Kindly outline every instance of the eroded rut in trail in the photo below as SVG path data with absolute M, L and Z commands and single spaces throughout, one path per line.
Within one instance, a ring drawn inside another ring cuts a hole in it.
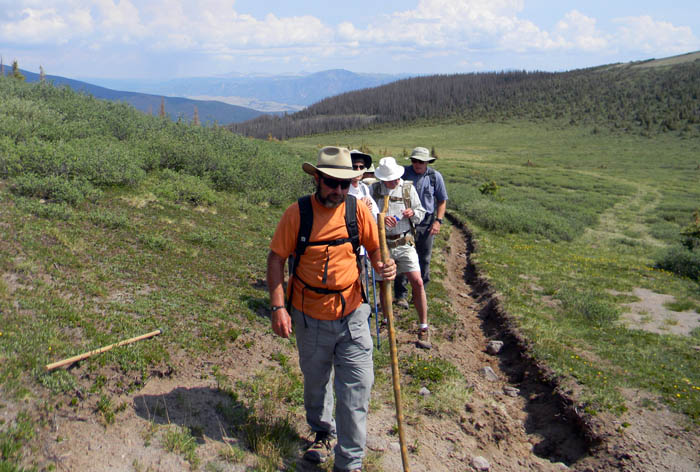
M 680 419 L 659 408 L 653 412 L 639 410 L 623 420 L 631 423 L 624 435 L 614 433 L 616 418 L 585 419 L 579 415 L 572 401 L 545 366 L 539 365 L 528 356 L 527 345 L 501 308 L 499 300 L 469 262 L 473 249 L 469 232 L 453 221 L 450 239 L 442 255 L 448 276 L 443 282 L 456 315 L 456 324 L 435 334 L 432 351 L 418 351 L 413 333 L 397 329 L 397 344 L 400 358 L 416 355 L 444 358 L 457 367 L 466 381 L 461 387 L 471 392 L 460 414 L 425 414 L 404 409 L 406 435 L 412 471 L 471 471 L 473 458 L 480 456 L 489 462 L 491 472 L 575 470 L 581 472 L 620 470 L 635 472 L 663 470 L 696 472 L 700 471 L 699 440 L 692 430 L 684 429 Z M 256 470 L 256 456 L 249 454 L 232 461 L 225 458 L 230 445 L 240 444 L 226 421 L 230 399 L 216 384 L 223 378 L 231 385 L 252 379 L 257 373 L 278 371 L 279 365 L 273 355 L 283 349 L 290 355 L 289 364 L 296 363 L 294 348 L 268 331 L 252 331 L 244 333 L 228 352 L 208 358 L 193 359 L 185 353 L 172 353 L 172 369 L 151 378 L 141 390 L 131 394 L 112 392 L 112 404 L 126 406 L 117 413 L 113 424 L 105 426 L 96 412 L 99 395 L 91 394 L 75 408 L 64 407 L 48 415 L 39 453 L 45 465 L 52 464 L 60 471 L 168 471 L 193 469 L 182 453 L 166 451 L 165 432 L 179 426 L 198 431 L 196 454 L 200 470 L 242 471 Z M 368 421 L 368 450 L 376 461 L 366 469 L 396 472 L 403 470 L 395 427 L 394 399 L 376 390 Z M 292 427 L 302 435 L 308 434 L 302 410 L 289 416 Z M 328 466 L 313 466 L 299 459 L 292 468 L 298 471 L 328 471 Z M 504 342 L 499 354 L 489 354 L 485 348 L 491 340 Z M 87 374 L 86 366 L 76 366 L 71 372 L 78 378 Z M 490 366 L 496 378 L 489 380 L 481 371 Z M 121 374 L 115 370 L 104 374 L 117 380 Z M 396 315 L 415 317 L 414 310 Z M 265 289 L 256 285 L 263 297 Z

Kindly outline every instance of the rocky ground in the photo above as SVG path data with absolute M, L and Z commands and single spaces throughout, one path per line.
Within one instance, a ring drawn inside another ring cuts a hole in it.
M 547 369 L 530 360 L 524 343 L 488 287 L 469 263 L 471 238 L 467 231 L 454 226 L 444 256 L 448 277 L 445 284 L 458 320 L 457 325 L 436 335 L 432 354 L 447 359 L 459 369 L 472 393 L 460 414 L 437 416 L 405 412 L 407 444 L 411 445 L 409 457 L 411 471 L 463 471 L 468 470 L 519 471 L 605 471 L 609 470 L 698 472 L 700 468 L 700 440 L 697 430 L 688 429 L 682 418 L 662 408 L 651 411 L 635 407 L 624 417 L 600 416 L 588 418 L 577 410 L 574 389 L 558 384 Z M 150 379 L 141 391 L 113 398 L 113 405 L 121 405 L 114 423 L 106 426 L 95 413 L 95 401 L 84 401 L 79 408 L 63 408 L 48 414 L 38 454 L 61 471 L 168 471 L 193 469 L 181 454 L 166 451 L 162 444 L 163 431 L 174 425 L 189 426 L 194 420 L 202 426 L 196 451 L 200 470 L 254 470 L 255 456 L 249 455 L 234 463 L 222 459 L 221 451 L 236 440 L 228 437 L 216 405 L 226 400 L 215 379 L 202 373 L 211 371 L 211 365 L 223 366 L 220 373 L 232 381 L 248 378 L 272 362 L 269 355 L 279 349 L 279 341 L 269 332 L 249 333 L 256 349 L 235 349 L 220 358 L 194 359 L 173 352 L 174 368 Z M 395 420 L 392 402 L 384 401 L 374 405 L 369 418 L 368 450 L 376 459 L 370 468 L 391 472 L 403 470 L 399 445 L 393 430 Z M 397 332 L 399 357 L 416 351 L 413 333 Z M 639 405 L 648 394 L 625 391 L 631 406 Z M 290 466 L 290 470 L 328 470 L 299 461 Z M 298 432 L 307 433 L 301 413 L 290 419 Z M 0 412 L 0 416 L 9 420 L 21 405 L 9 405 Z M 630 423 L 621 434 L 622 423 Z

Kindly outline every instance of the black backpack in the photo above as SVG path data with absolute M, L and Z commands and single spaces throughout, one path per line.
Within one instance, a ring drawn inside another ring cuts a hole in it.
M 304 286 L 304 290 L 308 289 L 321 294 L 336 294 L 340 296 L 343 310 L 341 316 L 345 315 L 345 300 L 341 293 L 352 285 L 339 290 L 333 290 L 322 287 L 315 287 L 310 285 L 298 276 L 296 272 L 300 259 L 304 254 L 308 246 L 316 246 L 321 245 L 334 246 L 351 243 L 356 259 L 361 286 L 362 300 L 367 303 L 367 298 L 361 278 L 362 270 L 362 263 L 360 253 L 359 231 L 356 212 L 357 206 L 356 197 L 347 194 L 345 205 L 345 220 L 348 237 L 332 240 L 310 241 L 310 237 L 313 221 L 312 195 L 307 195 L 298 199 L 300 215 L 300 223 L 297 238 L 297 244 L 293 255 L 290 259 L 290 272 L 291 276 L 289 282 L 292 286 L 287 304 L 288 311 L 290 310 L 293 296 L 293 283 L 291 277 L 298 279 Z M 329 258 L 327 258 L 321 283 L 326 283 Z M 303 290 L 302 292 L 302 312 L 303 310 Z

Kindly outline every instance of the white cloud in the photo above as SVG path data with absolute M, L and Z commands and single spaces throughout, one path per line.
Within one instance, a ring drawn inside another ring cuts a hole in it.
M 693 33 L 690 27 L 682 26 L 675 26 L 669 22 L 657 21 L 648 16 L 618 18 L 614 21 L 620 25 L 616 35 L 618 43 L 626 49 L 635 50 L 653 54 L 675 54 L 700 49 L 700 40 Z
M 214 67 L 238 67 L 261 63 L 274 67 L 275 63 L 303 64 L 307 68 L 372 63 L 375 69 L 399 61 L 409 70 L 426 63 L 443 65 L 443 71 L 454 67 L 484 69 L 507 66 L 516 59 L 526 57 L 529 64 L 546 64 L 544 59 L 537 63 L 532 58 L 557 55 L 568 58 L 583 54 L 588 58 L 638 53 L 661 55 L 700 49 L 700 42 L 690 27 L 676 25 L 646 16 L 619 18 L 613 24 L 616 30 L 609 29 L 609 21 L 582 13 L 586 6 L 568 12 L 552 27 L 547 29 L 524 15 L 524 0 L 417 0 L 414 7 L 380 16 L 368 14 L 371 23 L 344 21 L 337 25 L 324 22 L 323 17 L 310 15 L 286 16 L 271 14 L 258 17 L 238 12 L 233 0 L 0 0 L 0 44 L 14 46 L 29 55 L 32 48 L 61 52 L 74 61 L 118 61 L 124 71 L 135 57 L 143 65 L 156 64 L 145 54 L 154 53 L 163 62 L 172 61 L 172 69 L 190 67 L 193 61 L 200 64 L 215 63 Z M 55 55 L 50 57 L 58 66 L 59 58 Z M 190 60 L 187 65 L 176 65 L 180 61 Z
M 584 51 L 600 51 L 607 47 L 608 41 L 603 33 L 596 28 L 596 19 L 587 16 L 576 10 L 567 13 L 564 18 L 557 23 L 553 35 L 555 38 L 555 43 L 559 46 L 568 49 L 578 49 Z
M 11 20 L 0 25 L 0 39 L 7 42 L 26 43 L 32 44 L 44 42 L 48 40 L 62 41 L 69 32 L 69 26 L 64 18 L 63 19 L 54 8 L 41 9 L 25 8 L 11 15 Z

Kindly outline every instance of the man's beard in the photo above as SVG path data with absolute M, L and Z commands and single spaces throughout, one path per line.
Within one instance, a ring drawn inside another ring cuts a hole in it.
M 316 185 L 316 196 L 318 200 L 324 207 L 329 208 L 334 208 L 340 206 L 346 199 L 346 195 L 342 193 L 335 195 L 331 194 L 327 197 L 323 198 L 321 194 L 320 181 Z M 329 197 L 335 197 L 339 200 L 332 199 Z

